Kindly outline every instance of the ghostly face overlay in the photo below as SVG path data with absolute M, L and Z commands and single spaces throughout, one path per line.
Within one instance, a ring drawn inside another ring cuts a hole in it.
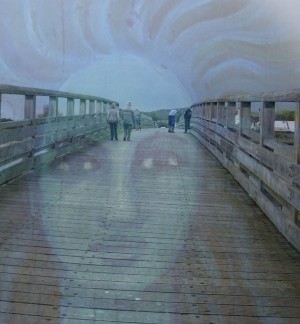
M 172 144 L 165 133 L 158 131 L 155 135 L 147 136 L 135 147 L 122 145 L 114 146 L 104 143 L 99 146 L 86 149 L 84 153 L 76 153 L 74 157 L 69 156 L 51 165 L 51 175 L 40 182 L 44 198 L 43 223 L 54 252 L 73 272 L 67 272 L 73 279 L 80 280 L 84 277 L 97 282 L 111 280 L 121 286 L 129 280 L 138 285 L 141 290 L 155 282 L 170 269 L 172 261 L 176 259 L 185 237 L 185 226 L 191 211 L 182 202 L 184 187 L 180 175 L 182 168 L 189 168 L 189 160 L 185 158 L 187 141 L 172 133 Z M 47 196 L 57 198 L 49 202 Z M 48 185 L 49 178 L 52 184 Z

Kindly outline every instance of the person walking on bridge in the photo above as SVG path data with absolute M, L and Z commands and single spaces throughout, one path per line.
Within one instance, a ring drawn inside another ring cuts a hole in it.
M 112 103 L 110 106 L 107 116 L 107 122 L 109 123 L 110 129 L 111 139 L 113 142 L 113 139 L 118 140 L 117 130 L 119 117 L 119 113 L 117 108 L 116 107 L 115 103 Z
M 135 123 L 134 116 L 131 105 L 131 104 L 130 100 L 127 104 L 127 106 L 123 111 L 122 117 L 123 117 L 124 136 L 123 140 L 126 141 L 126 140 L 129 141 L 131 140 L 131 132 L 133 127 L 135 127 Z
M 192 114 L 192 110 L 189 108 L 187 108 L 184 114 L 185 128 L 185 132 L 186 134 L 188 129 L 189 131 L 190 127 L 190 122 Z
M 168 132 L 173 133 L 174 133 L 175 121 L 175 116 L 177 112 L 178 111 L 174 109 L 172 110 L 171 110 L 168 116 L 168 124 L 169 128 Z
M 134 112 L 135 125 L 135 129 L 138 130 L 138 128 L 141 132 L 141 114 L 137 108 Z

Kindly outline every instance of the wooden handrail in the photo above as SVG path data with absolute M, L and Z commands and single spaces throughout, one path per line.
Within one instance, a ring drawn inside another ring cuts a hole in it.
M 22 87 L 11 85 L 0 84 L 0 94 L 11 94 L 22 95 L 41 96 L 58 97 L 62 98 L 79 99 L 101 101 L 105 103 L 110 103 L 114 102 L 118 104 L 116 101 L 98 96 L 96 96 L 81 94 L 76 93 L 53 90 L 42 89 L 38 88 Z

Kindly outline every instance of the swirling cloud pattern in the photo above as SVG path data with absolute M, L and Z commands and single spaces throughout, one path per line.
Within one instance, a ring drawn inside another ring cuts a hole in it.
M 185 106 L 195 102 L 228 94 L 242 92 L 284 91 L 299 87 L 300 77 L 300 22 L 298 15 L 300 8 L 300 0 L 103 0 L 0 0 L 1 7 L 0 18 L 0 61 L 1 83 L 37 87 L 92 94 L 118 100 L 122 107 L 130 98 L 134 105 L 144 110 Z

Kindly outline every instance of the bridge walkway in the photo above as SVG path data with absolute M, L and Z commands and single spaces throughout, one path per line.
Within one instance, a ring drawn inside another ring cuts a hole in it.
M 61 158 L 0 188 L 0 323 L 123 323 L 196 324 L 205 323 L 300 323 L 300 254 L 291 247 L 232 177 L 219 163 L 194 137 L 179 130 L 172 135 L 165 129 L 147 129 L 133 132 L 131 141 L 103 141 Z

